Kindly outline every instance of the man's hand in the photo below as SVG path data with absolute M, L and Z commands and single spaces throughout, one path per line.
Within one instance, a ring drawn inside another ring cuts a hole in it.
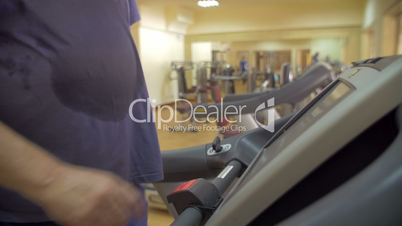
M 42 190 L 30 195 L 34 201 L 41 205 L 48 215 L 55 221 L 63 225 L 68 226 L 121 226 L 126 225 L 131 218 L 136 216 L 139 217 L 144 213 L 145 206 L 138 190 L 128 183 L 108 172 L 81 167 L 68 165 L 58 169 L 55 173 L 54 179 Z
M 124 226 L 131 217 L 140 216 L 143 212 L 145 207 L 138 190 L 128 183 L 108 172 L 71 165 L 61 161 L 39 146 L 33 143 L 0 122 L 0 186 L 17 192 L 33 202 L 41 206 L 52 219 L 65 226 Z

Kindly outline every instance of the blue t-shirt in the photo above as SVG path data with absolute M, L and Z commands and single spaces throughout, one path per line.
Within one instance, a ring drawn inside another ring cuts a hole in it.
M 27 138 L 61 159 L 69 163 L 111 171 L 125 179 L 137 183 L 156 181 L 162 179 L 162 170 L 160 152 L 154 123 L 134 123 L 129 116 L 129 107 L 131 102 L 139 98 L 146 99 L 148 95 L 139 57 L 130 33 L 130 24 L 140 19 L 134 2 L 125 0 L 0 0 L 0 120 Z M 39 208 L 12 191 L 0 189 L 0 221 L 23 222 L 43 221 L 48 219 Z M 138 118 L 147 116 L 147 104 L 135 104 L 133 114 Z

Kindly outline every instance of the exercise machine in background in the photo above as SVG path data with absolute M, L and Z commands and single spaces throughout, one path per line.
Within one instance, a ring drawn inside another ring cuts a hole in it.
M 172 90 L 178 90 L 177 94 L 174 95 L 174 99 L 182 98 L 185 99 L 194 98 L 194 95 L 196 95 L 196 86 L 192 86 L 188 87 L 187 74 L 192 72 L 194 68 L 194 66 L 193 62 L 188 61 L 178 62 L 180 61 L 176 61 L 171 63 L 171 75 L 170 75 Z

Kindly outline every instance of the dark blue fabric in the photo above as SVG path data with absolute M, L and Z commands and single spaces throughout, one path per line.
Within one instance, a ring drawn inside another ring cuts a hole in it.
M 60 225 L 53 222 L 49 222 L 31 223 L 10 223 L 0 222 L 0 226 L 60 226 Z M 145 216 L 143 219 L 139 220 L 133 220 L 126 226 L 132 226 L 147 225 L 147 219 Z
M 12 223 L 0 222 L 0 226 L 61 226 L 53 222 L 49 222 L 33 223 Z
M 49 222 L 31 223 L 12 223 L 0 222 L 0 226 L 61 226 L 58 224 L 53 222 Z M 127 226 L 143 226 L 147 225 L 147 219 L 146 214 L 143 218 L 139 219 L 133 219 L 132 222 L 131 220 Z
M 136 7 L 125 0 L 0 0 L 0 120 L 18 132 L 63 160 L 75 164 L 111 171 L 134 183 L 150 182 L 162 179 L 162 168 L 155 127 L 153 123 L 135 123 L 128 116 L 129 105 L 135 99 L 148 97 L 147 91 L 139 58 L 130 34 L 129 27 L 131 22 L 128 7 Z M 0 189 L 0 221 L 13 222 L 33 222 L 46 221 L 47 218 L 39 208 L 13 192 Z M 137 104 L 133 113 L 138 117 L 145 117 L 147 113 L 146 104 Z
M 136 4 L 136 0 L 128 0 L 129 4 L 129 20 L 131 24 L 133 24 L 140 20 L 140 15 Z

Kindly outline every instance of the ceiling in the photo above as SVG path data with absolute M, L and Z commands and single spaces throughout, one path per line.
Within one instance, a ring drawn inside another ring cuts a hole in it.
M 331 4 L 335 7 L 340 4 L 341 5 L 348 4 L 353 2 L 357 5 L 364 6 L 367 0 L 219 0 L 221 9 L 230 8 L 236 8 L 246 6 L 260 7 L 261 6 L 268 6 L 274 4 L 289 4 L 289 7 L 296 5 L 305 4 L 311 5 L 318 4 Z M 178 7 L 182 7 L 195 10 L 206 10 L 197 6 L 197 0 L 141 0 L 137 0 L 138 3 L 143 4 L 143 3 L 150 4 L 155 4 L 167 6 Z
M 366 3 L 366 0 L 219 0 L 221 6 L 212 8 L 202 8 L 197 6 L 197 0 L 137 0 L 139 5 L 143 5 L 172 8 L 186 9 L 193 13 L 194 23 L 189 26 L 189 33 L 207 33 L 228 32 L 252 30 L 269 30 L 282 29 L 305 28 L 343 27 L 348 26 L 361 26 L 363 20 Z

